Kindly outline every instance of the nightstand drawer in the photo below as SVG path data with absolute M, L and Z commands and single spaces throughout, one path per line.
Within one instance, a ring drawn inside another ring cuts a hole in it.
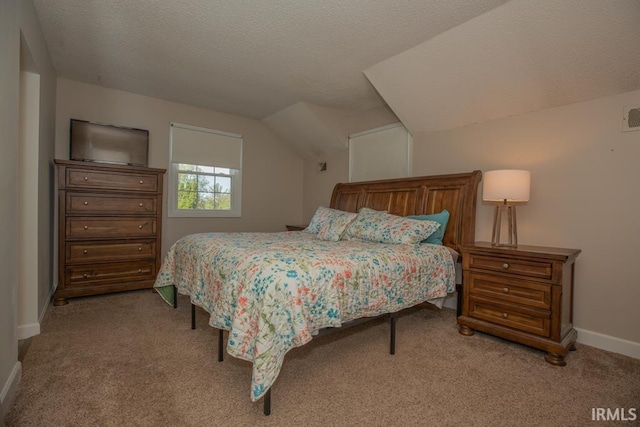
M 469 291 L 471 295 L 477 295 L 492 299 L 500 300 L 506 303 L 511 303 L 544 309 L 550 309 L 551 305 L 551 286 L 543 284 L 514 279 L 509 277 L 492 276 L 472 272 L 469 277 Z
M 542 262 L 508 258 L 483 256 L 470 253 L 469 266 L 473 269 L 479 269 L 520 275 L 528 277 L 551 280 L 552 276 L 552 262 Z
M 549 337 L 550 333 L 550 313 L 524 307 L 516 307 L 502 304 L 498 301 L 481 298 L 471 295 L 469 301 L 469 316 L 522 331 L 545 337 Z

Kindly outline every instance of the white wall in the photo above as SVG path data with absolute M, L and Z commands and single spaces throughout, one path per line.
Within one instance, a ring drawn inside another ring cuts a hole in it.
M 30 0 L 0 0 L 0 85 L 0 142 L 2 149 L 0 160 L 0 192 L 2 199 L 0 206 L 0 286 L 0 383 L 0 398 L 3 412 L 7 410 L 21 375 L 21 366 L 17 359 L 18 259 L 16 244 L 18 237 L 18 171 L 20 60 L 21 43 L 26 44 L 32 55 L 33 63 L 40 75 L 40 88 L 38 157 L 37 168 L 32 172 L 37 176 L 38 204 L 32 208 L 37 211 L 37 244 L 38 254 L 32 266 L 37 272 L 37 304 L 40 315 L 44 313 L 49 301 L 48 296 L 52 286 L 51 276 L 52 266 L 50 253 L 52 245 L 51 186 L 52 177 L 50 164 L 53 156 L 53 146 L 55 102 L 56 91 L 55 74 L 33 5 Z
M 169 159 L 169 123 L 174 122 L 219 130 L 243 135 L 243 205 L 241 218 L 167 218 L 166 199 L 167 182 L 165 174 L 165 206 L 163 214 L 163 255 L 179 237 L 192 233 L 214 231 L 285 231 L 285 224 L 302 222 L 302 175 L 303 161 L 283 143 L 261 122 L 238 116 L 218 112 L 64 79 L 58 79 L 56 145 L 56 158 L 69 159 L 69 119 L 73 118 L 146 129 L 150 130 L 149 167 L 167 168 Z

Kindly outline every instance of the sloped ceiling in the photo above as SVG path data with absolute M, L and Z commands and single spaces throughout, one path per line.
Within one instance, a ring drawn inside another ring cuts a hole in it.
M 57 73 L 61 77 L 262 120 L 303 157 L 345 149 L 345 128 L 335 116 L 361 114 L 388 105 L 412 133 L 445 129 L 554 106 L 640 89 L 639 69 L 640 1 L 636 0 L 379 0 L 287 0 L 253 1 L 193 0 L 186 2 L 169 0 L 33 0 Z
M 302 101 L 326 107 L 364 110 L 381 105 L 382 101 L 362 73 L 364 69 L 450 29 L 501 4 L 507 0 L 411 0 L 399 2 L 395 0 L 279 0 L 257 1 L 201 0 L 34 0 L 55 68 L 61 77 L 260 119 Z
M 516 0 L 499 7 L 369 68 L 365 73 L 381 95 L 412 134 L 448 129 L 499 118 L 640 89 L 640 0 L 599 1 L 577 0 Z
M 347 148 L 347 134 L 336 127 L 336 121 L 329 117 L 327 121 L 321 112 L 317 111 L 318 107 L 303 102 L 299 102 L 264 119 L 263 122 L 304 159 L 316 159 Z

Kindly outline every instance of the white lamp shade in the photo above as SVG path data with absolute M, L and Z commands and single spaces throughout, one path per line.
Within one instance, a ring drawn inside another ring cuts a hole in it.
M 530 172 L 523 170 L 494 170 L 483 173 L 483 201 L 501 201 L 505 200 L 513 202 L 525 202 L 529 200 L 530 192 Z

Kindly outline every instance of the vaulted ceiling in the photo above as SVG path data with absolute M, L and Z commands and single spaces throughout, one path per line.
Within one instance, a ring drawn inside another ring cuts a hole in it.
M 345 138 L 330 117 L 360 113 L 387 105 L 412 133 L 447 129 L 507 116 L 640 89 L 640 0 L 375 0 L 281 0 L 259 1 L 193 0 L 186 2 L 167 0 L 33 0 L 56 68 L 61 77 L 263 120 L 303 157 L 344 148 Z

